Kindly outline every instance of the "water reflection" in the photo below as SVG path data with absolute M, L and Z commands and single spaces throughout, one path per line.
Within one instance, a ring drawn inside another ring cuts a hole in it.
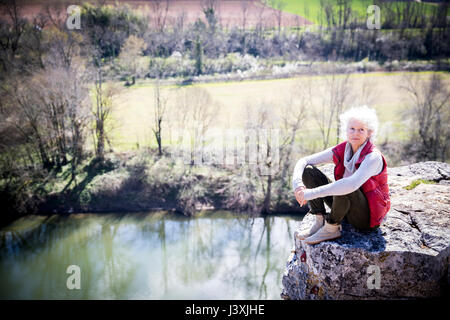
M 196 219 L 165 213 L 117 215 L 96 215 L 78 214 L 67 217 L 54 216 L 47 218 L 31 216 L 21 219 L 0 231 L 0 298 L 23 299 L 280 299 L 281 278 L 287 256 L 292 246 L 292 231 L 300 218 L 283 216 L 249 217 L 234 215 L 228 212 L 218 211 L 206 213 Z M 67 290 L 66 282 L 69 275 L 65 271 L 69 265 L 79 265 L 81 272 L 81 290 Z

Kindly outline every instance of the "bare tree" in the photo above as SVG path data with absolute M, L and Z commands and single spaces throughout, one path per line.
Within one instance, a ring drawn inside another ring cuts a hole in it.
M 75 179 L 76 173 L 75 171 L 81 162 L 84 152 L 86 133 L 91 120 L 91 102 L 88 95 L 87 79 L 88 75 L 81 66 L 85 63 L 81 60 L 73 59 L 71 63 L 72 67 L 68 69 L 63 63 L 63 67 L 49 69 L 43 74 L 38 79 L 42 87 L 42 102 L 43 110 L 52 124 L 46 126 L 52 128 L 56 146 L 61 159 L 62 165 L 66 162 L 70 162 L 72 175 L 70 183 Z M 59 165 L 60 160 L 55 164 Z
M 13 130 L 23 137 L 23 141 L 30 150 L 30 163 L 33 159 L 36 154 L 45 169 L 59 169 L 70 161 L 73 173 L 83 156 L 84 140 L 86 131 L 85 129 L 89 121 L 90 107 L 85 75 L 80 68 L 65 68 L 63 61 L 59 66 L 48 66 L 44 69 L 37 72 L 31 77 L 23 77 L 15 79 L 13 86 L 2 86 L 2 92 L 7 101 L 6 108 L 2 110 L 9 117 L 5 120 Z
M 176 93 L 176 101 L 173 105 L 173 111 L 171 107 L 171 113 L 174 117 L 173 123 L 174 123 L 177 130 L 182 130 L 185 128 L 187 128 L 189 112 L 188 101 L 189 100 L 188 96 L 188 92 L 187 88 L 179 88 Z M 178 132 L 178 136 L 180 137 L 182 136 L 182 132 Z
M 322 89 L 323 91 L 320 106 L 319 108 L 314 108 L 313 116 L 318 126 L 322 136 L 323 148 L 327 148 L 330 143 L 330 137 L 333 127 L 337 127 L 337 134 L 336 143 L 339 143 L 340 128 L 339 117 L 347 102 L 350 94 L 349 75 L 338 75 L 333 72 L 331 76 L 328 76 L 325 80 L 325 84 Z
M 205 89 L 198 87 L 194 87 L 189 90 L 190 92 L 189 105 L 192 122 L 191 130 L 192 130 L 195 141 L 200 144 L 200 151 L 202 156 L 206 141 L 206 136 L 207 132 L 216 116 L 215 105 L 210 94 Z
M 131 85 L 135 85 L 135 78 L 144 68 L 142 64 L 139 59 L 142 55 L 145 44 L 144 40 L 138 37 L 131 35 L 125 42 L 122 47 L 119 56 L 122 65 L 131 76 Z
M 200 154 L 202 158 L 200 159 L 196 159 L 196 161 L 203 161 L 203 154 L 206 143 L 208 130 L 216 117 L 216 111 L 217 105 L 213 100 L 208 91 L 200 87 L 192 87 L 179 89 L 176 107 L 178 108 L 172 112 L 177 114 L 177 120 L 178 128 L 185 128 L 190 136 L 191 163 L 194 163 L 195 158 L 194 153 Z
M 93 130 L 94 136 L 94 141 L 96 156 L 99 160 L 103 160 L 105 153 L 105 143 L 108 142 L 111 149 L 111 144 L 109 141 L 107 126 L 111 120 L 111 114 L 115 105 L 115 98 L 120 94 L 120 88 L 116 85 L 110 83 L 106 84 L 104 81 L 101 68 L 99 66 L 95 71 L 95 89 L 96 106 L 93 112 L 95 122 Z
M 257 14 L 256 12 L 257 17 L 257 21 L 255 29 L 257 37 L 262 35 L 262 30 L 264 29 L 265 25 L 263 22 L 264 22 L 264 12 L 266 8 L 268 0 L 261 0 L 261 1 L 257 6 Z
M 276 104 L 272 102 L 262 102 L 253 107 L 251 106 L 247 107 L 246 129 L 253 129 L 256 133 L 256 148 L 257 158 L 256 173 L 256 177 L 260 184 L 263 192 L 263 200 L 259 211 L 265 214 L 271 212 L 274 199 L 279 205 L 281 201 L 290 201 L 283 198 L 285 187 L 290 187 L 289 178 L 289 174 L 292 163 L 292 157 L 295 143 L 298 142 L 299 133 L 308 116 L 307 110 L 312 106 L 310 101 L 312 85 L 309 82 L 301 81 L 297 81 L 290 90 L 291 94 L 287 96 L 284 100 Z M 277 115 L 273 110 L 278 110 Z M 249 152 L 253 148 L 248 148 Z
M 266 214 L 270 213 L 271 209 L 272 185 L 274 180 L 279 173 L 279 169 L 275 166 L 277 159 L 275 159 L 278 154 L 279 150 L 272 149 L 273 146 L 278 148 L 278 141 L 274 141 L 278 138 L 276 135 L 272 136 L 277 125 L 277 117 L 273 112 L 272 103 L 265 102 L 261 102 L 254 108 L 249 108 L 247 111 L 247 120 L 246 129 L 253 129 L 256 133 L 256 151 L 257 157 L 256 172 L 261 184 L 264 196 L 263 202 L 260 211 L 261 213 Z
M 23 138 L 24 142 L 29 145 L 32 150 L 31 154 L 36 154 L 43 167 L 50 170 L 54 165 L 50 153 L 49 143 L 45 136 L 45 132 L 40 124 L 45 122 L 43 113 L 39 106 L 33 99 L 37 88 L 33 85 L 29 87 L 32 90 L 27 90 L 28 85 L 33 84 L 32 79 L 20 79 L 9 79 L 13 86 L 5 85 L 2 86 L 3 105 L 2 106 L 2 115 L 3 121 L 7 122 L 7 127 L 17 131 Z
M 44 35 L 43 29 L 48 25 L 48 18 L 44 14 L 40 13 L 35 17 L 34 17 L 32 22 L 33 28 L 29 28 L 26 34 L 26 40 L 22 42 L 25 49 L 26 47 L 26 59 L 31 62 L 35 66 L 40 69 L 44 68 L 44 64 L 43 57 L 47 48 L 48 42 L 45 38 L 49 38 Z
M 286 6 L 286 2 L 283 0 L 268 0 L 268 3 L 272 8 L 276 9 L 275 10 L 274 14 L 277 22 L 278 29 L 278 33 L 282 32 L 281 31 L 281 27 L 282 21 L 283 10 Z
M 182 10 L 177 16 L 175 19 L 175 28 L 178 32 L 182 33 L 184 31 L 186 20 L 186 12 L 183 8 Z
M 334 14 L 334 7 L 335 3 L 330 1 L 325 0 L 321 0 L 320 3 L 321 8 L 320 13 L 320 14 L 324 13 L 328 28 L 330 29 L 334 27 L 337 24 L 335 15 Z M 320 18 L 320 23 L 322 26 L 322 21 Z
M 19 49 L 20 45 L 20 41 L 25 31 L 27 22 L 22 15 L 22 6 L 18 4 L 18 1 L 14 0 L 6 0 L 1 4 L 2 15 L 6 21 L 0 21 L 0 30 L 1 34 L 0 41 L 0 50 L 3 72 L 8 71 L 15 66 L 16 53 Z
M 339 18 L 338 23 L 339 28 L 345 29 L 346 28 L 351 15 L 352 10 L 351 9 L 351 0 L 338 0 L 337 4 L 338 6 L 338 14 Z
M 169 9 L 170 5 L 170 1 L 168 0 L 155 0 L 150 2 L 150 5 L 154 14 L 154 18 L 155 30 L 162 33 L 166 27 L 166 23 Z
M 202 10 L 208 23 L 210 31 L 210 35 L 212 35 L 216 33 L 217 27 L 221 25 L 220 20 L 220 4 L 218 0 L 202 0 Z
M 64 24 L 67 18 L 66 13 L 66 6 L 62 3 L 46 3 L 43 8 L 44 15 L 45 15 L 48 20 L 49 24 L 55 28 L 59 29 L 63 29 L 64 28 Z
M 45 65 L 54 65 L 63 66 L 66 68 L 70 68 L 74 58 L 77 58 L 80 54 L 83 38 L 80 34 L 73 32 L 67 32 L 54 27 L 50 27 L 48 31 L 49 32 L 45 44 L 49 47 L 48 52 L 44 55 L 43 60 Z
M 244 34 L 246 29 L 248 16 L 250 3 L 249 1 L 241 1 L 241 8 L 242 18 L 242 22 L 241 27 L 242 25 L 242 32 L 243 30 Z
M 158 153 L 161 157 L 162 153 L 162 124 L 165 117 L 168 101 L 168 96 L 163 93 L 161 87 L 160 80 L 156 78 L 154 89 L 154 114 L 153 125 L 152 130 L 155 136 L 158 146 Z
M 83 64 L 83 61 L 74 62 L 72 59 L 72 64 L 73 68 L 69 69 L 66 74 L 68 78 L 66 81 L 67 85 L 64 91 L 67 103 L 66 111 L 68 122 L 67 126 L 68 134 L 71 138 L 68 142 L 69 148 L 71 151 L 71 157 L 72 179 L 75 179 L 75 170 L 80 163 L 83 157 L 87 129 L 92 119 L 90 110 L 92 106 L 88 93 L 87 80 L 87 72 L 79 65 Z
M 347 102 L 351 92 L 351 88 L 349 82 L 349 74 L 344 75 L 340 78 L 336 79 L 333 73 L 332 79 L 328 82 L 329 84 L 331 96 L 331 104 L 329 105 L 334 105 L 336 109 L 336 124 L 337 128 L 336 141 L 338 145 L 341 134 L 340 129 L 340 116 Z
M 311 108 L 311 82 L 297 81 L 293 86 L 290 94 L 286 98 L 281 109 L 281 134 L 280 151 L 281 179 L 285 182 L 288 176 L 288 172 L 292 161 L 291 160 L 295 142 L 299 132 L 308 117 L 308 112 Z
M 430 80 L 425 82 L 417 76 L 408 75 L 404 77 L 402 89 L 409 93 L 413 105 L 407 110 L 406 115 L 412 119 L 414 125 L 411 126 L 412 136 L 412 142 L 418 137 L 419 141 L 417 147 L 419 160 L 435 160 L 440 159 L 443 161 L 447 161 L 447 152 L 450 138 L 450 107 L 449 103 L 450 93 L 447 86 L 440 75 L 434 73 Z
M 361 82 L 361 90 L 356 94 L 350 94 L 349 97 L 350 95 L 349 101 L 355 101 L 356 105 L 373 105 L 376 101 L 377 98 L 379 94 L 379 90 L 374 82 L 367 78 L 363 78 L 362 80 L 358 80 L 358 82 Z

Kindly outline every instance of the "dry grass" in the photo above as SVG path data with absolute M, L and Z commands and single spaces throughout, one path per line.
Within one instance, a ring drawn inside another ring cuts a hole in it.
M 312 105 L 318 105 L 324 93 L 324 87 L 329 76 L 311 76 L 309 77 L 272 80 L 232 82 L 201 84 L 195 85 L 203 88 L 208 91 L 217 106 L 217 115 L 216 120 L 213 124 L 213 129 L 240 129 L 244 127 L 249 106 L 254 106 L 263 102 L 273 106 L 273 113 L 280 115 L 288 97 L 292 95 L 294 100 L 299 91 L 311 85 L 312 97 Z M 381 128 L 379 137 L 382 141 L 384 135 L 389 135 L 391 141 L 405 139 L 407 126 L 399 111 L 410 103 L 407 93 L 399 89 L 404 73 L 371 73 L 369 74 L 352 74 L 349 79 L 352 90 L 352 95 L 347 106 L 362 104 L 368 104 L 376 109 L 380 120 Z M 125 89 L 119 98 L 117 107 L 113 115 L 115 120 L 116 129 L 111 137 L 116 150 L 122 150 L 135 149 L 138 143 L 140 147 L 156 145 L 151 129 L 154 99 L 154 91 L 152 85 L 148 83 Z M 170 143 L 169 131 L 175 133 L 176 127 L 169 128 L 168 123 L 172 123 L 176 118 L 179 112 L 175 97 L 177 92 L 180 88 L 173 86 L 167 86 L 163 88 L 168 92 L 170 108 L 167 118 L 163 140 L 163 144 Z M 310 121 L 301 130 L 313 140 L 319 137 L 313 118 L 309 116 Z M 426 81 L 431 78 L 432 72 L 420 72 L 420 77 Z M 362 92 L 364 87 L 370 91 L 368 99 L 364 98 Z M 444 80 L 450 84 L 450 75 L 443 73 Z

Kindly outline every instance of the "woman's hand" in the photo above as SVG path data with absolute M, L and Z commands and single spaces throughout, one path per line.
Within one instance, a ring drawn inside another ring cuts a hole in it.
M 308 201 L 304 199 L 304 190 L 307 189 L 303 186 L 299 186 L 295 191 L 295 195 L 296 199 L 300 205 L 300 206 L 304 206 L 307 202 Z

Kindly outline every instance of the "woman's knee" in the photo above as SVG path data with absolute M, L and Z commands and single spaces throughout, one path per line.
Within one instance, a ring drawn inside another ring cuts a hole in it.
M 302 176 L 302 180 L 304 184 L 307 188 L 313 188 L 314 186 L 314 175 L 315 177 L 314 171 L 315 167 L 311 165 L 307 165 L 304 169 Z
M 304 184 L 307 188 L 313 188 L 330 183 L 330 181 L 319 169 L 312 165 L 307 165 L 304 169 L 302 177 L 302 180 Z
M 312 177 L 313 175 L 313 174 L 315 167 L 312 165 L 307 165 L 304 169 L 303 173 L 302 178 L 308 177 Z

